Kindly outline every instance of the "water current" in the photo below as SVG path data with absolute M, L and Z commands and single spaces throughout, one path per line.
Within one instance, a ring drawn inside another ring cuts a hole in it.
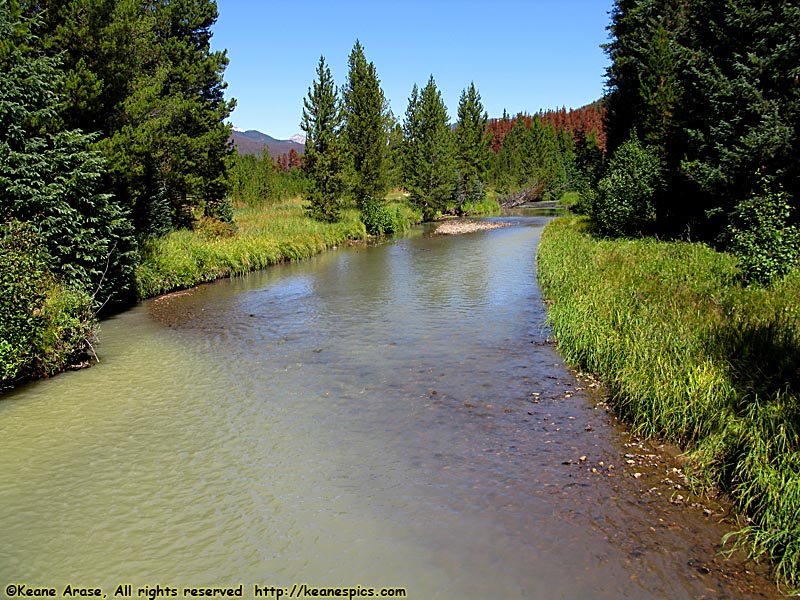
M 514 226 L 459 236 L 441 236 L 422 229 L 378 245 L 342 248 L 311 259 L 151 300 L 102 324 L 97 366 L 24 386 L 0 397 L 0 583 L 34 587 L 97 586 L 111 599 L 120 584 L 130 584 L 133 598 L 146 587 L 243 586 L 244 597 L 253 597 L 253 586 L 403 588 L 412 599 L 599 598 L 777 598 L 772 583 L 753 565 L 718 555 L 720 537 L 731 528 L 722 505 L 696 503 L 686 489 L 670 453 L 633 439 L 611 417 L 593 383 L 567 368 L 549 340 L 544 304 L 535 279 L 535 252 L 546 217 L 516 215 L 500 217 Z

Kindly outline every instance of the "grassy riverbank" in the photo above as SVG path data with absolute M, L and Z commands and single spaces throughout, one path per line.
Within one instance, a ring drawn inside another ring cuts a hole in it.
M 212 221 L 201 221 L 194 230 L 179 230 L 146 243 L 142 251 L 142 260 L 136 272 L 138 296 L 143 299 L 225 277 L 239 275 L 285 261 L 303 259 L 348 241 L 365 239 L 367 235 L 365 225 L 361 222 L 358 210 L 352 207 L 343 211 L 342 220 L 336 223 L 325 223 L 309 217 L 304 209 L 304 201 L 299 196 L 274 204 L 265 204 L 234 209 L 235 228 Z M 405 193 L 395 190 L 388 195 L 382 214 L 383 224 L 387 232 L 401 232 L 422 221 L 422 213 L 408 204 Z M 499 215 L 500 208 L 496 201 L 490 199 L 470 207 L 470 215 Z
M 309 218 L 305 213 L 302 200 L 298 197 L 274 205 L 234 209 L 236 228 L 229 228 L 213 222 L 201 225 L 193 231 L 179 230 L 148 243 L 143 250 L 142 261 L 137 270 L 138 295 L 142 299 L 224 277 L 239 275 L 285 261 L 303 259 L 350 240 L 365 239 L 366 232 L 356 210 L 346 210 L 342 222 L 326 223 Z
M 800 339 L 800 273 L 796 272 L 770 289 L 741 287 L 734 258 L 697 244 L 659 242 L 654 240 L 599 240 L 588 234 L 588 221 L 570 217 L 553 222 L 544 230 L 538 255 L 539 282 L 551 304 L 548 315 L 562 355 L 569 362 L 600 377 L 608 386 L 616 412 L 631 424 L 635 434 L 677 442 L 687 451 L 691 471 L 706 490 L 728 492 L 749 523 L 729 541 L 747 549 L 755 557 L 770 555 L 779 580 L 795 589 L 800 585 Z

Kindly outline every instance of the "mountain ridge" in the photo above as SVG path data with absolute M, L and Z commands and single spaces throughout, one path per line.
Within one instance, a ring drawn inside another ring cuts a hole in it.
M 299 154 L 303 154 L 305 148 L 303 143 L 299 143 L 297 136 L 292 136 L 292 139 L 286 140 L 280 140 L 266 134 L 257 130 L 243 130 L 233 126 L 231 133 L 230 139 L 240 156 L 250 154 L 261 154 L 266 148 L 270 156 L 274 159 L 283 154 L 288 154 L 291 150 L 295 150 Z

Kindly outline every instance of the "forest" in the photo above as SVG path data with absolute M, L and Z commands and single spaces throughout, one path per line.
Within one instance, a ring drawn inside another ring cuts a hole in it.
M 557 198 L 583 181 L 581 165 L 600 161 L 601 106 L 584 110 L 591 120 L 563 111 L 489 120 L 474 84 L 464 90 L 453 125 L 432 77 L 422 90 L 414 89 L 402 124 L 389 111 L 375 69 L 357 40 L 348 59 L 349 79 L 337 89 L 323 57 L 305 105 L 302 125 L 308 136 L 304 156 L 237 156 L 231 146 L 228 119 L 236 103 L 225 98 L 226 53 L 210 49 L 211 29 L 218 16 L 215 2 L 204 0 L 157 1 L 119 0 L 1 0 L 0 104 L 0 211 L 2 215 L 2 302 L 0 380 L 6 385 L 28 378 L 46 376 L 95 356 L 92 341 L 98 317 L 123 309 L 145 297 L 302 255 L 347 235 L 386 234 L 441 215 L 497 210 L 496 197 L 524 191 L 531 198 Z M 252 223 L 259 208 L 302 198 L 308 220 L 298 226 L 310 239 L 277 241 L 277 250 L 247 244 L 265 233 Z M 209 239 L 240 246 L 218 261 L 208 259 Z M 252 255 L 241 257 L 244 245 Z

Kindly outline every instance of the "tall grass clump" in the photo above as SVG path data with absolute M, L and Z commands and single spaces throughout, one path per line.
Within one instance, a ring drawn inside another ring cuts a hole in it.
M 307 215 L 300 198 L 292 198 L 275 205 L 240 208 L 234 210 L 235 228 L 201 227 L 194 230 L 179 230 L 159 238 L 154 238 L 143 244 L 142 261 L 137 271 L 138 294 L 141 299 L 225 277 L 239 275 L 286 261 L 304 259 L 349 240 L 362 239 L 367 235 L 356 210 L 345 210 L 341 221 L 333 223 L 317 221 Z
M 800 273 L 795 271 L 769 287 L 743 287 L 738 260 L 699 244 L 648 239 L 608 240 L 593 237 L 588 220 L 572 217 L 551 222 L 544 231 L 538 253 L 539 282 L 550 301 L 549 320 L 565 360 L 602 378 L 609 390 L 611 403 L 636 435 L 659 438 L 680 444 L 688 454 L 690 471 L 707 490 L 728 493 L 749 524 L 725 540 L 748 550 L 752 557 L 769 556 L 781 583 L 796 589 L 800 583 L 800 343 Z

